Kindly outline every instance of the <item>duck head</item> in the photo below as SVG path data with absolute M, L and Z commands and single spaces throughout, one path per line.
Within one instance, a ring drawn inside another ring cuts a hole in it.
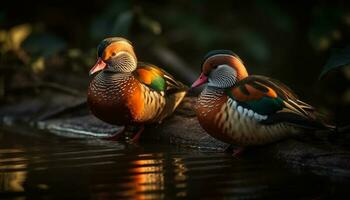
M 229 50 L 213 50 L 208 53 L 205 57 L 201 67 L 202 72 L 197 80 L 192 84 L 191 88 L 197 87 L 206 83 L 210 86 L 218 88 L 225 88 L 232 87 L 238 81 L 248 76 L 248 73 L 241 60 L 236 54 Z
M 95 65 L 91 69 L 89 73 L 91 75 L 95 73 L 105 69 L 116 72 L 131 72 L 135 70 L 137 66 L 137 59 L 134 52 L 131 42 L 123 38 L 119 37 L 114 37 L 110 38 L 106 38 L 98 45 L 97 50 L 97 61 Z

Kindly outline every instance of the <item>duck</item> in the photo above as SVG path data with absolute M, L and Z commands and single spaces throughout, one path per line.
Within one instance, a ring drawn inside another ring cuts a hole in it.
M 111 37 L 101 41 L 97 48 L 97 63 L 90 69 L 89 74 L 92 78 L 88 87 L 87 98 L 87 103 L 90 110 L 95 117 L 109 124 L 125 127 L 113 135 L 108 139 L 118 140 L 123 136 L 130 139 L 133 142 L 137 142 L 144 129 L 144 124 L 159 123 L 172 114 L 187 93 L 188 87 L 176 79 L 169 73 L 163 69 L 152 64 L 142 62 L 138 62 L 132 43 L 127 39 L 120 37 Z
M 314 107 L 300 100 L 296 94 L 287 86 L 279 81 L 265 76 L 257 75 L 249 75 L 243 62 L 238 55 L 230 50 L 212 50 L 205 56 L 201 66 L 201 73 L 199 77 L 191 86 L 191 90 L 206 83 L 206 86 L 200 94 L 196 102 L 195 110 L 199 123 L 203 129 L 213 137 L 224 142 L 239 146 L 234 151 L 233 156 L 239 156 L 247 147 L 263 145 L 275 142 L 285 138 L 300 134 L 308 130 L 329 129 L 334 129 L 334 127 L 323 122 L 318 115 Z

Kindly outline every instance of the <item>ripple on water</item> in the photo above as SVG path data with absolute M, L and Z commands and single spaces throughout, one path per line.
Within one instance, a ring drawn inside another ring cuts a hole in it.
M 43 197 L 61 199 L 68 198 L 115 198 L 144 199 L 203 198 L 214 198 L 221 197 L 239 199 L 270 198 L 292 198 L 305 197 L 315 198 L 324 197 L 335 191 L 328 188 L 330 183 L 310 174 L 295 174 L 280 166 L 278 162 L 262 158 L 250 158 L 234 159 L 229 153 L 201 152 L 170 146 L 163 146 L 159 144 L 149 144 L 129 145 L 105 141 L 67 139 L 56 137 L 33 137 L 22 135 L 0 133 L 2 138 L 0 142 L 0 197 L 29 198 L 36 199 Z

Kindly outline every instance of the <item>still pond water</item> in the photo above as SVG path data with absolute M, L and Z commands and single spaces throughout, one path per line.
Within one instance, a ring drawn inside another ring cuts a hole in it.
M 145 142 L 135 145 L 106 141 L 87 139 L 72 139 L 54 136 L 43 133 L 33 135 L 27 134 L 17 134 L 1 131 L 0 136 L 0 199 L 97 199 L 174 199 L 178 198 L 195 199 L 255 199 L 259 198 L 270 199 L 319 199 L 340 198 L 344 195 L 348 195 L 349 188 L 343 183 L 332 182 L 325 178 L 303 172 L 298 172 L 289 169 L 282 163 L 271 159 L 249 156 L 238 159 L 233 158 L 229 153 L 207 152 L 176 146 Z

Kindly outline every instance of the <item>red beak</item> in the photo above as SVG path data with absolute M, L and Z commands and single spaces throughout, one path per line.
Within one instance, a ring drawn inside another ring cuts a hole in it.
M 208 79 L 207 75 L 206 77 L 202 72 L 201 74 L 197 80 L 192 84 L 191 88 L 195 88 L 203 84 L 207 83 Z
M 89 75 L 91 75 L 97 72 L 102 70 L 106 67 L 106 63 L 100 58 L 99 57 L 96 63 L 91 69 L 89 73 Z

